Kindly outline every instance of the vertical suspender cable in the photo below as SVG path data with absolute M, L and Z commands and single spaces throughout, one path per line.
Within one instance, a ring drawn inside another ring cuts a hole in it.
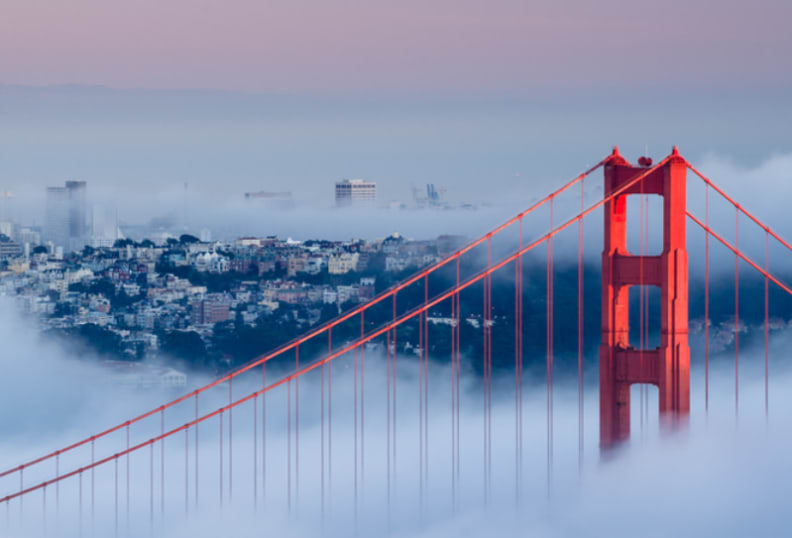
M 219 505 L 221 509 L 223 506 L 223 413 L 222 410 L 219 414 Z
M 709 398 L 709 327 L 710 323 L 709 318 L 709 232 L 705 230 L 705 308 L 704 321 L 705 343 L 704 349 L 705 369 L 705 415 L 708 416 Z M 709 185 L 705 183 L 705 224 L 709 229 Z
M 153 535 L 154 519 L 154 443 L 151 443 L 150 446 L 150 511 L 150 531 Z
M 483 398 L 482 402 L 483 424 L 482 440 L 483 446 L 483 481 L 484 503 L 486 507 L 488 502 L 487 489 L 488 480 L 487 475 L 488 470 L 487 465 L 487 453 L 488 449 L 487 436 L 487 423 L 488 419 L 487 410 L 488 365 L 487 364 L 487 333 L 486 329 L 487 321 L 487 288 L 486 283 L 488 278 L 486 275 L 482 281 L 482 347 L 482 367 L 483 371 L 482 386 L 482 394 Z
M 118 473 L 118 457 L 115 457 L 114 460 L 115 466 L 115 470 L 114 507 L 114 536 L 118 537 Z
M 487 353 L 488 375 L 488 385 L 487 396 L 488 404 L 487 408 L 488 418 L 487 422 L 488 428 L 487 436 L 488 448 L 487 452 L 488 462 L 487 460 L 488 470 L 487 475 L 488 481 L 487 485 L 488 491 L 491 497 L 492 467 L 492 276 L 490 273 L 486 279 L 487 285 Z M 488 240 L 488 270 L 492 264 L 492 241 L 491 236 Z
M 642 371 L 644 360 L 644 350 L 646 343 L 644 328 L 645 327 L 644 320 L 644 257 L 645 253 L 644 242 L 644 209 L 645 199 L 643 193 L 644 183 L 642 180 L 641 185 L 641 193 L 639 196 L 639 203 L 640 207 L 639 216 L 639 238 L 639 320 L 639 360 Z M 645 385 L 640 383 L 639 395 L 640 403 L 639 407 L 641 432 L 643 435 L 644 419 L 644 399 Z
M 328 368 L 327 401 L 328 420 L 327 437 L 327 487 L 330 494 L 329 500 L 332 504 L 332 421 L 332 390 L 333 368 L 333 362 L 331 361 L 327 363 Z
M 739 409 L 739 256 L 735 253 L 735 336 L 735 400 L 735 417 L 738 417 Z M 739 250 L 739 207 L 737 207 L 735 214 L 735 248 Z
M 456 427 L 456 352 L 455 348 L 456 344 L 456 328 L 454 325 L 454 319 L 456 316 L 456 307 L 457 295 L 452 295 L 451 298 L 451 394 L 451 507 L 452 511 L 456 511 L 456 438 L 457 434 Z
M 769 273 L 769 232 L 766 231 L 765 258 L 765 312 L 765 322 L 764 326 L 765 334 L 765 388 L 765 419 L 767 423 L 769 415 L 769 280 L 767 276 Z
M 58 480 L 60 475 L 59 470 L 59 452 L 56 452 L 55 460 L 56 474 L 55 492 L 56 500 L 56 524 L 59 519 L 59 488 L 60 480 Z M 11 505 L 7 502 L 7 508 Z
M 392 386 L 393 408 L 392 407 L 393 417 L 392 423 L 393 433 L 392 440 L 393 446 L 393 480 L 395 485 L 397 478 L 397 371 L 396 367 L 397 363 L 397 345 L 396 341 L 397 335 L 397 329 L 394 325 L 392 340 L 393 349 L 392 358 Z M 395 322 L 397 315 L 397 294 L 393 293 L 393 319 Z
M 553 454 L 553 343 L 553 240 L 552 236 L 547 241 L 547 283 L 546 290 L 547 294 L 546 307 L 546 315 L 547 319 L 546 326 L 547 333 L 546 336 L 547 358 L 546 362 L 547 404 L 547 488 L 549 496 L 552 476 Z M 553 206 L 554 200 L 552 197 L 549 202 L 550 206 L 550 230 L 552 233 L 553 227 Z
M 258 511 L 258 395 L 256 394 L 253 399 L 253 448 L 252 452 L 253 458 L 253 503 L 254 511 Z M 187 445 L 185 443 L 185 449 L 187 449 Z
M 194 481 L 195 495 L 194 494 L 196 513 L 198 509 L 198 491 L 199 485 L 198 478 L 199 462 L 198 457 L 199 443 L 198 432 L 199 424 L 197 420 L 199 416 L 198 403 L 198 394 L 196 391 L 195 398 L 195 418 L 196 420 L 194 433 L 195 437 L 195 477 Z
M 391 418 L 391 383 L 390 374 L 391 346 L 390 331 L 386 331 L 386 432 L 386 483 L 387 497 L 388 529 L 390 529 L 390 497 L 391 493 L 390 489 L 391 467 L 391 426 L 390 422 Z
M 364 487 L 365 482 L 364 479 L 365 475 L 364 452 L 365 445 L 364 440 L 365 413 L 364 415 L 365 403 L 364 381 L 365 367 L 365 344 L 361 346 L 360 355 L 360 432 L 361 436 L 360 453 L 360 469 L 361 487 Z M 365 335 L 365 311 L 361 311 L 361 318 L 360 326 L 361 332 L 361 338 Z
M 292 407 L 291 404 L 291 381 L 287 381 L 287 508 L 290 513 L 291 509 L 291 458 L 292 454 L 291 443 L 291 427 L 292 423 L 291 412 Z
M 325 508 L 325 422 L 325 366 L 323 363 L 321 367 L 320 416 L 320 421 L 321 425 L 320 434 L 320 499 L 321 503 L 320 507 L 322 520 L 324 520 Z M 328 331 L 328 354 L 332 353 L 331 336 L 331 328 Z
M 584 267 L 583 263 L 584 241 L 584 236 L 583 219 L 578 219 L 578 226 L 578 334 L 578 470 L 580 475 L 582 471 L 584 452 L 584 378 L 583 363 L 584 341 L 584 313 L 583 309 L 584 301 Z M 581 180 L 581 212 L 585 211 L 584 202 L 584 180 Z
M 358 346 L 354 350 L 354 355 L 353 398 L 354 402 L 353 409 L 354 417 L 353 421 L 354 433 L 354 463 L 353 479 L 354 501 L 354 512 L 355 524 L 357 527 L 358 507 L 358 353 L 359 355 Z
M 424 326 L 423 317 L 426 312 L 422 312 L 418 317 L 419 333 L 419 510 L 421 518 L 423 517 L 423 497 L 424 483 L 423 478 L 424 472 L 423 431 L 423 362 L 425 358 L 424 337 Z
M 642 285 L 641 292 L 643 295 L 643 304 L 644 312 L 643 316 L 644 324 L 643 332 L 644 336 L 644 342 L 643 349 L 649 349 L 649 289 L 647 285 Z M 650 248 L 649 227 L 649 197 L 645 194 L 644 211 L 644 251 L 643 256 L 648 256 Z M 644 423 L 648 425 L 649 417 L 649 389 L 648 385 L 643 385 L 643 392 L 644 402 L 642 406 L 645 412 Z M 644 279 L 644 270 L 642 267 L 642 282 Z M 641 182 L 642 188 L 645 183 Z
M 233 401 L 232 389 L 233 383 L 233 378 L 229 378 L 229 399 L 228 422 L 228 456 L 229 460 L 228 462 L 229 502 L 232 500 L 232 481 L 233 473 L 232 475 L 233 467 L 232 463 L 233 457 L 232 434 L 232 418 L 233 408 L 231 405 Z M 296 381 L 298 387 L 299 378 Z M 299 394 L 299 389 L 297 389 L 297 390 Z
M 266 502 L 267 496 L 267 393 L 262 391 L 261 396 L 261 498 L 262 502 Z M 267 362 L 261 364 L 261 384 L 262 388 L 267 386 Z M 198 455 L 198 446 L 195 447 L 196 453 L 196 458 Z
M 295 479 L 294 484 L 295 500 L 295 504 L 299 504 L 299 457 L 300 453 L 299 448 L 299 430 L 300 426 L 299 417 L 299 382 L 300 378 L 298 375 L 295 379 Z M 295 349 L 295 372 L 299 371 L 300 366 L 299 349 L 299 345 Z
M 189 513 L 189 428 L 185 428 L 185 487 L 184 491 L 185 495 L 185 518 Z
M 514 291 L 515 295 L 514 304 L 514 401 L 514 450 L 515 480 L 515 504 L 519 504 L 519 479 L 520 475 L 519 468 L 519 368 L 519 257 L 516 257 L 514 267 Z
M 161 517 L 164 522 L 165 496 L 165 450 L 164 443 L 165 445 L 164 432 L 165 431 L 164 424 L 164 408 L 160 412 L 161 418 L 161 435 L 163 435 L 160 445 L 161 482 L 160 487 L 161 507 Z
M 428 486 L 429 466 L 429 427 L 428 429 L 429 411 L 429 394 L 428 390 L 429 384 L 428 376 L 429 350 L 429 328 L 428 319 L 429 311 L 427 310 L 424 317 L 424 336 L 426 352 L 426 359 L 424 362 L 424 440 L 425 480 Z M 424 278 L 424 303 L 428 303 L 428 274 Z
M 83 494 L 83 488 L 82 484 L 83 474 L 81 470 L 78 475 L 78 481 L 79 485 L 78 496 L 79 497 L 78 504 L 78 521 L 79 531 L 78 536 L 82 536 L 83 524 L 82 520 L 83 514 L 82 500 Z M 20 498 L 20 520 L 22 517 L 22 502 Z
M 519 463 L 519 476 L 521 490 L 523 475 L 522 473 L 523 465 L 523 335 L 524 331 L 523 322 L 523 257 L 519 255 L 518 259 L 519 265 L 518 271 L 519 281 L 518 325 L 519 337 L 518 344 L 519 384 Z M 521 251 L 523 247 L 523 219 L 519 219 L 519 247 Z
M 126 490 L 127 488 L 126 497 L 126 518 L 127 530 L 129 530 L 130 522 L 130 454 L 129 450 L 130 446 L 130 425 L 131 424 L 127 423 L 126 428 L 126 446 L 127 450 L 126 459 Z
M 451 495 L 452 513 L 455 513 L 456 507 L 456 464 L 455 460 L 456 454 L 455 448 L 456 432 L 455 409 L 455 370 L 456 366 L 455 359 L 455 338 L 456 328 L 454 325 L 456 295 L 452 295 L 450 299 L 451 319 L 451 410 L 451 435 L 450 439 L 451 445 L 451 456 L 450 460 L 451 466 Z
M 456 465 L 457 481 L 459 481 L 461 472 L 460 449 L 460 439 L 461 435 L 460 420 L 460 406 L 461 400 L 460 396 L 461 388 L 460 382 L 461 360 L 460 341 L 461 323 L 461 298 L 460 293 L 456 293 L 456 342 L 455 346 L 456 350 L 456 401 Z M 456 265 L 456 269 L 457 287 L 459 287 L 460 279 L 460 258 L 457 256 Z
M 95 439 L 91 439 L 91 465 L 92 463 L 91 472 L 91 524 L 92 532 L 96 531 L 95 530 L 95 469 L 94 465 L 95 461 Z

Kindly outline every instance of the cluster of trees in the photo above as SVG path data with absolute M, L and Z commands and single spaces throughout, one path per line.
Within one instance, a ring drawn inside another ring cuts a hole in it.
M 141 295 L 129 296 L 122 289 L 116 293 L 116 287 L 109 279 L 101 278 L 93 281 L 87 285 L 81 282 L 75 283 L 69 285 L 69 291 L 92 294 L 100 294 L 105 296 L 110 301 L 112 309 L 118 309 L 126 307 L 137 302 L 141 299 Z
M 132 239 L 126 238 L 115 240 L 113 247 L 116 248 L 125 248 L 128 246 L 144 248 L 152 248 L 156 246 L 154 242 L 149 239 L 144 239 L 138 243 Z M 178 239 L 172 238 L 168 238 L 166 241 L 166 245 L 172 248 L 189 244 L 200 242 L 200 239 L 190 234 L 183 234 Z
M 241 323 L 241 319 L 216 325 L 212 338 L 205 342 L 198 333 L 190 331 L 158 331 L 162 353 L 214 371 L 236 367 L 277 348 L 310 329 L 306 322 L 297 322 L 310 317 L 304 306 L 283 305 L 273 314 L 260 317 L 254 327 Z M 547 320 L 546 315 L 546 277 L 544 266 L 525 264 L 522 304 L 523 310 L 522 337 L 525 368 L 543 370 L 546 357 Z M 554 351 L 558 370 L 573 369 L 577 359 L 577 266 L 558 268 L 554 274 L 555 282 Z M 393 319 L 394 312 L 400 316 L 451 287 L 457 281 L 453 263 L 426 279 L 422 279 L 399 291 L 396 298 L 383 300 L 367 310 L 364 319 L 366 333 Z M 515 291 L 513 277 L 497 276 L 492 281 L 491 316 L 495 321 L 492 331 L 493 369 L 506 371 L 514 367 L 514 325 Z M 474 371 L 482 372 L 483 329 L 465 321 L 469 317 L 480 321 L 483 308 L 482 284 L 478 283 L 461 292 L 459 301 L 461 355 Z M 587 356 L 594 356 L 600 340 L 600 274 L 597 266 L 586 266 L 584 270 L 584 343 Z M 100 355 L 130 358 L 112 331 L 90 324 L 60 332 Z M 215 291 L 225 291 L 250 276 L 230 273 L 220 275 L 200 273 L 189 267 L 162 267 L 166 270 Z M 345 275 L 317 275 L 317 283 L 339 284 L 357 282 L 361 276 L 376 275 L 376 292 L 381 292 L 408 276 L 413 270 L 393 274 L 371 268 L 364 273 L 349 273 Z M 429 324 L 428 329 L 428 352 L 431 360 L 447 361 L 452 348 L 452 330 L 448 324 Z M 733 315 L 733 292 L 725 287 L 713 287 L 719 291 L 710 293 L 710 310 L 713 323 L 725 321 Z M 360 336 L 360 316 L 354 316 L 332 329 L 333 349 Z M 75 284 L 70 289 L 105 294 L 117 307 L 132 299 L 116 293 L 111 281 L 99 280 L 87 286 Z M 397 328 L 396 342 L 399 350 L 419 344 L 419 327 L 417 317 Z M 786 319 L 792 307 L 792 298 L 770 286 L 770 315 Z M 300 359 L 308 360 L 327 352 L 328 337 L 324 334 L 300 345 Z M 352 303 L 343 305 L 321 305 L 320 324 L 358 305 Z M 703 300 L 695 283 L 691 288 L 691 319 L 703 316 Z M 741 292 L 763 296 L 763 279 L 745 278 L 741 285 Z M 763 302 L 755 309 L 748 303 L 741 310 L 741 317 L 747 324 L 763 318 Z M 655 293 L 650 299 L 649 326 L 659 327 L 659 298 Z M 433 315 L 452 316 L 450 301 L 446 300 L 431 309 Z M 635 308 L 631 308 L 632 324 L 638 326 L 637 294 Z M 293 354 L 286 354 L 285 361 L 293 361 Z M 67 305 L 58 305 L 55 309 L 67 309 Z
M 232 322 L 216 324 L 212 339 L 205 344 L 197 333 L 174 332 L 161 335 L 162 351 L 195 364 L 217 370 L 237 367 L 281 346 L 309 330 L 309 326 L 295 320 L 308 318 L 303 307 L 284 305 L 273 315 L 260 317 L 255 326 Z M 493 370 L 506 370 L 514 368 L 514 283 L 509 281 L 494 280 L 492 284 L 492 316 L 496 322 L 492 329 Z M 533 365 L 538 369 L 544 368 L 546 333 L 546 303 L 539 282 L 533 282 L 526 273 L 523 303 L 523 348 L 527 369 Z M 570 271 L 556 276 L 557 304 L 555 349 L 559 366 L 572 365 L 576 362 L 577 340 L 563 335 L 577 335 L 577 317 L 560 313 L 576 310 L 577 272 Z M 469 317 L 481 321 L 482 305 L 482 288 L 479 284 L 460 293 L 460 353 L 474 371 L 482 371 L 483 328 L 463 321 Z M 588 350 L 595 349 L 599 341 L 599 301 L 598 274 L 587 270 L 585 279 L 588 286 L 586 340 Z M 447 361 L 452 349 L 452 330 L 448 324 L 428 324 L 428 353 L 431 360 Z M 392 320 L 394 315 L 394 301 L 389 298 L 367 309 L 364 317 L 365 331 L 369 332 Z M 396 315 L 400 316 L 421 304 L 424 299 L 424 280 L 399 291 L 395 304 Z M 360 336 L 360 316 L 354 316 L 332 329 L 333 349 L 337 349 Z M 396 329 L 396 345 L 400 352 L 419 345 L 420 334 L 419 321 L 416 317 Z M 325 333 L 300 344 L 300 358 L 307 361 L 327 353 L 328 337 Z M 428 283 L 427 295 L 431 298 L 445 290 L 452 284 L 450 272 L 439 271 Z M 320 324 L 338 316 L 339 308 L 334 305 L 324 305 L 321 309 Z M 395 274 L 378 280 L 378 292 L 407 275 Z M 449 300 L 432 308 L 432 315 L 452 316 Z M 340 307 L 341 312 L 355 308 L 358 304 L 348 303 Z M 282 361 L 294 361 L 294 353 L 286 353 Z
M 257 272 L 255 268 L 251 267 L 247 273 L 242 273 L 230 271 L 225 273 L 214 273 L 199 271 L 191 266 L 176 266 L 169 263 L 161 262 L 155 265 L 155 272 L 163 274 L 172 274 L 182 279 L 186 279 L 192 284 L 198 286 L 206 286 L 209 292 L 222 292 L 231 290 L 239 286 L 240 282 L 258 278 Z
M 45 332 L 43 336 L 65 343 L 76 356 L 95 356 L 105 359 L 126 359 L 133 358 L 124 353 L 120 336 L 108 329 L 92 323 L 87 323 L 64 329 L 52 329 Z

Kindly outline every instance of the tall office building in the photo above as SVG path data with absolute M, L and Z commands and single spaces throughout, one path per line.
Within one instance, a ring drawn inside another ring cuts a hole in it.
M 45 223 L 46 238 L 57 246 L 61 246 L 67 252 L 80 249 L 87 243 L 88 238 L 87 199 L 86 195 L 87 189 L 86 181 L 67 181 L 64 187 L 48 187 L 46 197 L 46 214 Z
M 336 206 L 342 207 L 354 205 L 358 205 L 373 204 L 376 200 L 376 182 L 359 179 L 345 179 L 335 183 L 335 198 Z

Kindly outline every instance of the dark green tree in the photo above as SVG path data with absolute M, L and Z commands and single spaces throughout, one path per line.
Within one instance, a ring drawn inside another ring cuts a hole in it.
M 164 333 L 161 338 L 161 344 L 160 348 L 162 352 L 175 358 L 183 360 L 191 364 L 200 364 L 204 363 L 207 357 L 207 352 L 206 347 L 200 335 L 194 331 L 183 331 L 175 330 Z
M 189 244 L 196 243 L 200 242 L 200 239 L 192 235 L 188 234 L 182 234 L 179 238 L 179 243 L 183 245 Z

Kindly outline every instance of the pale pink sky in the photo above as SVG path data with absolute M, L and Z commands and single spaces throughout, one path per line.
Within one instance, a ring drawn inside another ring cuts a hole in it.
M 598 0 L 135 0 L 2 0 L 0 7 L 0 83 L 41 85 L 70 83 L 153 88 L 201 88 L 277 92 L 503 92 L 594 87 L 689 87 L 720 88 L 787 87 L 792 81 L 790 66 L 792 3 L 788 0 Z

